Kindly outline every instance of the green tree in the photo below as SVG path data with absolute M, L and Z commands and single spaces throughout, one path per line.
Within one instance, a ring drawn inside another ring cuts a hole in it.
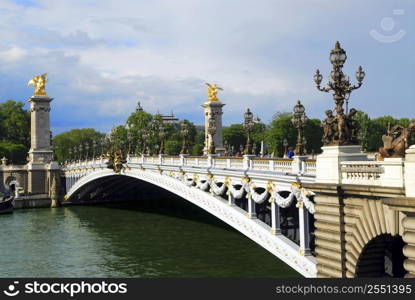
M 90 148 L 89 151 L 89 157 L 92 157 L 94 150 L 96 155 L 100 154 L 101 146 L 101 142 L 105 135 L 91 128 L 87 128 L 83 129 L 73 129 L 69 131 L 56 135 L 53 139 L 53 145 L 55 157 L 56 161 L 62 162 L 75 157 L 74 148 L 76 147 L 76 156 L 77 160 L 81 155 L 83 158 L 86 156 L 85 145 L 88 144 Z M 92 149 L 93 141 L 95 141 L 96 146 L 98 149 Z M 79 145 L 82 145 L 83 149 L 82 153 L 79 152 Z M 70 156 L 70 151 L 72 152 Z
M 228 147 L 233 147 L 234 151 L 234 152 L 238 152 L 240 148 L 241 145 L 244 146 L 246 142 L 246 133 L 244 129 L 242 124 L 233 124 L 231 125 L 223 128 L 223 140 L 230 146 Z
M 30 113 L 24 109 L 24 102 L 17 102 L 13 100 L 8 100 L 5 102 L 0 104 L 0 140 L 9 142 L 11 143 L 24 145 L 28 149 L 30 146 Z
M 146 149 L 143 149 L 144 144 L 143 134 L 147 134 L 150 136 L 151 125 L 154 117 L 150 114 L 142 110 L 137 110 L 131 114 L 128 118 L 126 123 L 132 139 L 132 149 L 135 149 L 135 152 L 139 152 L 144 153 Z M 147 138 L 146 141 L 147 144 Z
M 274 152 L 274 156 L 282 157 L 284 155 L 284 151 L 283 140 L 287 138 L 288 144 L 290 147 L 294 148 L 296 143 L 297 132 L 291 123 L 292 115 L 291 113 L 278 112 L 273 118 L 270 125 L 266 135 L 267 142 L 270 146 L 272 150 L 271 152 Z
M 8 142 L 0 142 L 0 158 L 5 157 L 8 159 L 8 163 L 11 164 L 24 164 L 26 163 L 27 153 L 28 152 L 27 147 L 21 144 L 16 144 Z
M 266 140 L 273 150 L 275 156 L 283 157 L 285 150 L 283 144 L 284 139 L 287 139 L 289 147 L 295 149 L 297 141 L 297 130 L 293 126 L 291 121 L 292 117 L 292 113 L 282 113 L 280 112 L 275 115 L 266 134 Z M 322 129 L 320 125 L 321 123 L 319 119 L 309 119 L 305 127 L 303 133 L 307 143 L 306 147 L 307 153 L 320 153 L 322 144 Z
M 304 129 L 304 136 L 306 139 L 307 143 L 305 147 L 307 154 L 314 153 L 316 154 L 321 153 L 321 148 L 323 145 L 322 138 L 323 134 L 323 130 L 321 126 L 321 120 L 317 119 L 312 118 L 314 119 L 309 119 L 305 128 Z
M 168 155 L 178 155 L 180 151 L 181 147 L 180 143 L 178 141 L 174 140 L 168 140 L 170 141 L 166 141 L 165 146 L 165 153 Z
M 205 137 L 205 133 L 202 131 L 197 131 L 195 135 L 194 142 L 193 146 L 189 147 L 191 149 L 190 154 L 194 156 L 199 156 L 203 154 L 204 142 Z

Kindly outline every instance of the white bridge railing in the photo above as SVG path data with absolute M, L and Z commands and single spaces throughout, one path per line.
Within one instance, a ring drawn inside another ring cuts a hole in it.
M 315 176 L 316 170 L 316 161 L 302 157 L 292 159 L 274 158 L 261 158 L 246 156 L 242 158 L 230 157 L 217 157 L 213 156 L 195 157 L 187 156 L 183 155 L 179 156 L 168 156 L 160 155 L 158 156 L 133 156 L 129 157 L 129 162 L 143 164 L 151 164 L 177 166 L 225 169 L 251 170 L 260 171 L 268 171 L 294 174 L 298 173 L 304 175 Z
M 184 155 L 178 157 L 161 155 L 157 156 L 135 156 L 128 157 L 122 173 L 157 184 L 171 191 L 177 189 L 179 195 L 188 195 L 187 199 L 192 202 L 200 192 L 204 192 L 201 197 L 205 199 L 202 206 L 219 218 L 230 224 L 307 277 L 316 277 L 316 263 L 313 253 L 312 243 L 313 233 L 310 224 L 311 216 L 315 211 L 312 191 L 302 188 L 296 180 L 305 181 L 309 183 L 314 181 L 315 161 L 303 158 L 287 159 L 268 159 L 246 156 L 242 158 L 218 157 L 213 156 L 201 157 L 191 157 Z M 64 166 L 63 170 L 65 175 L 66 193 L 65 199 L 71 199 L 79 188 L 103 174 L 114 174 L 112 170 L 108 170 L 106 159 L 96 159 L 91 161 L 75 162 Z M 257 205 L 262 205 L 262 209 L 257 212 Z M 219 207 L 212 211 L 208 207 Z M 267 213 L 263 213 L 265 206 Z M 289 214 L 284 209 L 290 210 Z

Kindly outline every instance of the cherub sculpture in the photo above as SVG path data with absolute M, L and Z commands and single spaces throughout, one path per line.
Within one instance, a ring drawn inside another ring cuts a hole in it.
M 327 144 L 331 143 L 334 138 L 335 134 L 337 131 L 336 119 L 334 115 L 332 110 L 327 110 L 325 111 L 327 118 L 322 122 L 323 132 L 323 137 L 322 141 L 326 144 Z
M 41 75 L 35 75 L 28 83 L 28 85 L 33 85 L 34 87 L 34 96 L 47 96 L 45 89 L 47 78 L 46 80 L 47 73 L 45 73 Z
M 207 83 L 206 84 L 208 87 L 207 94 L 208 92 L 208 101 L 211 102 L 219 102 L 219 99 L 217 97 L 218 90 L 222 90 L 224 89 L 219 87 L 215 84 L 211 84 Z

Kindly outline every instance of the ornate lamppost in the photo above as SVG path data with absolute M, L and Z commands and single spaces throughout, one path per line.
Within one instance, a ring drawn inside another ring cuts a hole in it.
M 289 146 L 288 141 L 285 137 L 283 140 L 284 154 L 283 156 L 284 158 L 287 157 L 288 149 L 288 144 Z
M 72 160 L 72 150 L 70 147 L 68 150 L 68 161 L 71 162 Z
M 94 139 L 92 143 L 92 146 L 93 154 L 92 158 L 95 159 L 97 144 L 96 140 Z
M 217 128 L 216 127 L 216 120 L 212 117 L 208 119 L 208 126 L 209 142 L 207 154 L 215 154 L 215 149 L 214 136 L 216 132 Z
M 327 92 L 332 91 L 336 109 L 336 116 L 333 116 L 333 112 L 329 110 L 326 111 L 327 118 L 324 120 L 323 125 L 324 132 L 323 139 L 324 145 L 353 145 L 358 143 L 357 137 L 352 133 L 356 133 L 356 129 L 352 123 L 352 116 L 358 111 L 354 109 L 348 110 L 348 100 L 352 91 L 361 87 L 365 74 L 365 73 L 360 65 L 356 73 L 357 85 L 352 85 L 348 76 L 343 73 L 342 68 L 347 58 L 346 51 L 342 49 L 339 42 L 337 41 L 334 48 L 330 53 L 330 61 L 333 67 L 329 77 L 327 87 L 320 87 L 323 77 L 317 68 L 314 78 L 318 91 Z M 343 105 L 346 100 L 346 111 L 344 110 Z
M 105 149 L 106 142 L 105 138 L 102 138 L 100 142 L 101 148 L 101 156 L 103 156 Z
M 133 137 L 132 134 L 131 130 L 128 130 L 127 132 L 128 148 L 128 155 L 130 155 L 131 149 L 131 145 Z
M 89 154 L 89 144 L 86 142 L 84 146 L 85 148 L 86 153 L 85 160 L 88 160 Z
M 307 154 L 307 147 L 306 149 L 307 144 L 307 140 L 305 136 L 303 136 L 302 141 L 303 146 L 304 150 L 304 154 Z
M 160 139 L 160 143 L 159 154 L 164 154 L 164 141 L 167 134 L 166 133 L 164 126 L 161 124 L 160 123 L 158 130 L 159 131 L 158 134 Z
M 147 139 L 149 138 L 149 134 L 145 132 L 142 134 L 142 138 L 143 142 L 142 145 L 143 145 L 142 149 L 142 153 L 144 154 L 148 154 L 147 143 Z
M 73 160 L 76 161 L 77 159 L 77 150 L 78 150 L 76 146 L 74 146 L 72 151 L 73 155 Z
M 83 148 L 82 144 L 79 144 L 78 151 L 79 149 L 79 160 L 82 161 Z
M 188 145 L 187 138 L 189 134 L 188 124 L 187 123 L 183 121 L 181 124 L 181 127 L 180 134 L 182 138 L 182 147 L 180 153 L 181 154 L 188 154 Z
M 255 124 L 253 120 L 253 115 L 249 108 L 248 108 L 246 112 L 244 114 L 244 122 L 243 126 L 244 128 L 247 132 L 247 139 L 244 152 L 245 155 L 252 155 L 253 153 L 253 147 L 251 139 L 251 135 L 250 137 L 254 124 Z
M 302 131 L 304 127 L 305 127 L 308 120 L 308 119 L 305 113 L 305 109 L 303 105 L 301 103 L 299 99 L 297 103 L 294 107 L 294 111 L 292 120 L 291 120 L 293 125 L 297 130 L 297 142 L 295 152 L 297 156 L 300 155 L 304 155 L 303 135 Z

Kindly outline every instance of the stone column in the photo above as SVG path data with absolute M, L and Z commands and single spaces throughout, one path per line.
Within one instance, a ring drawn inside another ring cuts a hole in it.
M 50 119 L 49 115 L 50 111 L 50 103 L 53 99 L 46 96 L 33 96 L 28 100 L 31 104 L 30 110 L 31 116 L 31 148 L 29 152 L 29 163 L 37 164 L 41 164 L 48 163 L 53 160 L 53 155 L 50 138 L 51 138 L 50 123 Z
M 249 194 L 247 195 L 248 207 L 248 217 L 252 219 L 257 218 L 256 209 L 256 204 L 254 200 L 253 200 L 251 195 Z
M 223 155 L 226 149 L 223 147 L 222 130 L 222 108 L 225 104 L 221 103 L 220 101 L 212 102 L 207 101 L 201 106 L 204 108 L 205 124 L 205 147 L 203 151 L 206 156 L 208 148 L 210 144 L 210 136 L 208 133 L 208 121 L 211 117 L 215 119 L 216 123 L 216 132 L 213 137 L 215 148 L 216 154 Z
M 280 208 L 276 203 L 274 199 L 271 203 L 271 232 L 274 234 L 279 234 L 281 233 L 280 214 Z
M 228 195 L 228 203 L 230 206 L 234 206 L 235 204 L 235 200 L 232 194 L 232 193 L 229 192 Z
M 304 207 L 303 201 L 298 201 L 297 206 L 299 210 L 298 214 L 299 218 L 299 223 L 300 245 L 300 254 L 303 255 L 309 255 L 311 254 L 310 243 L 310 236 L 309 221 L 308 212 Z

